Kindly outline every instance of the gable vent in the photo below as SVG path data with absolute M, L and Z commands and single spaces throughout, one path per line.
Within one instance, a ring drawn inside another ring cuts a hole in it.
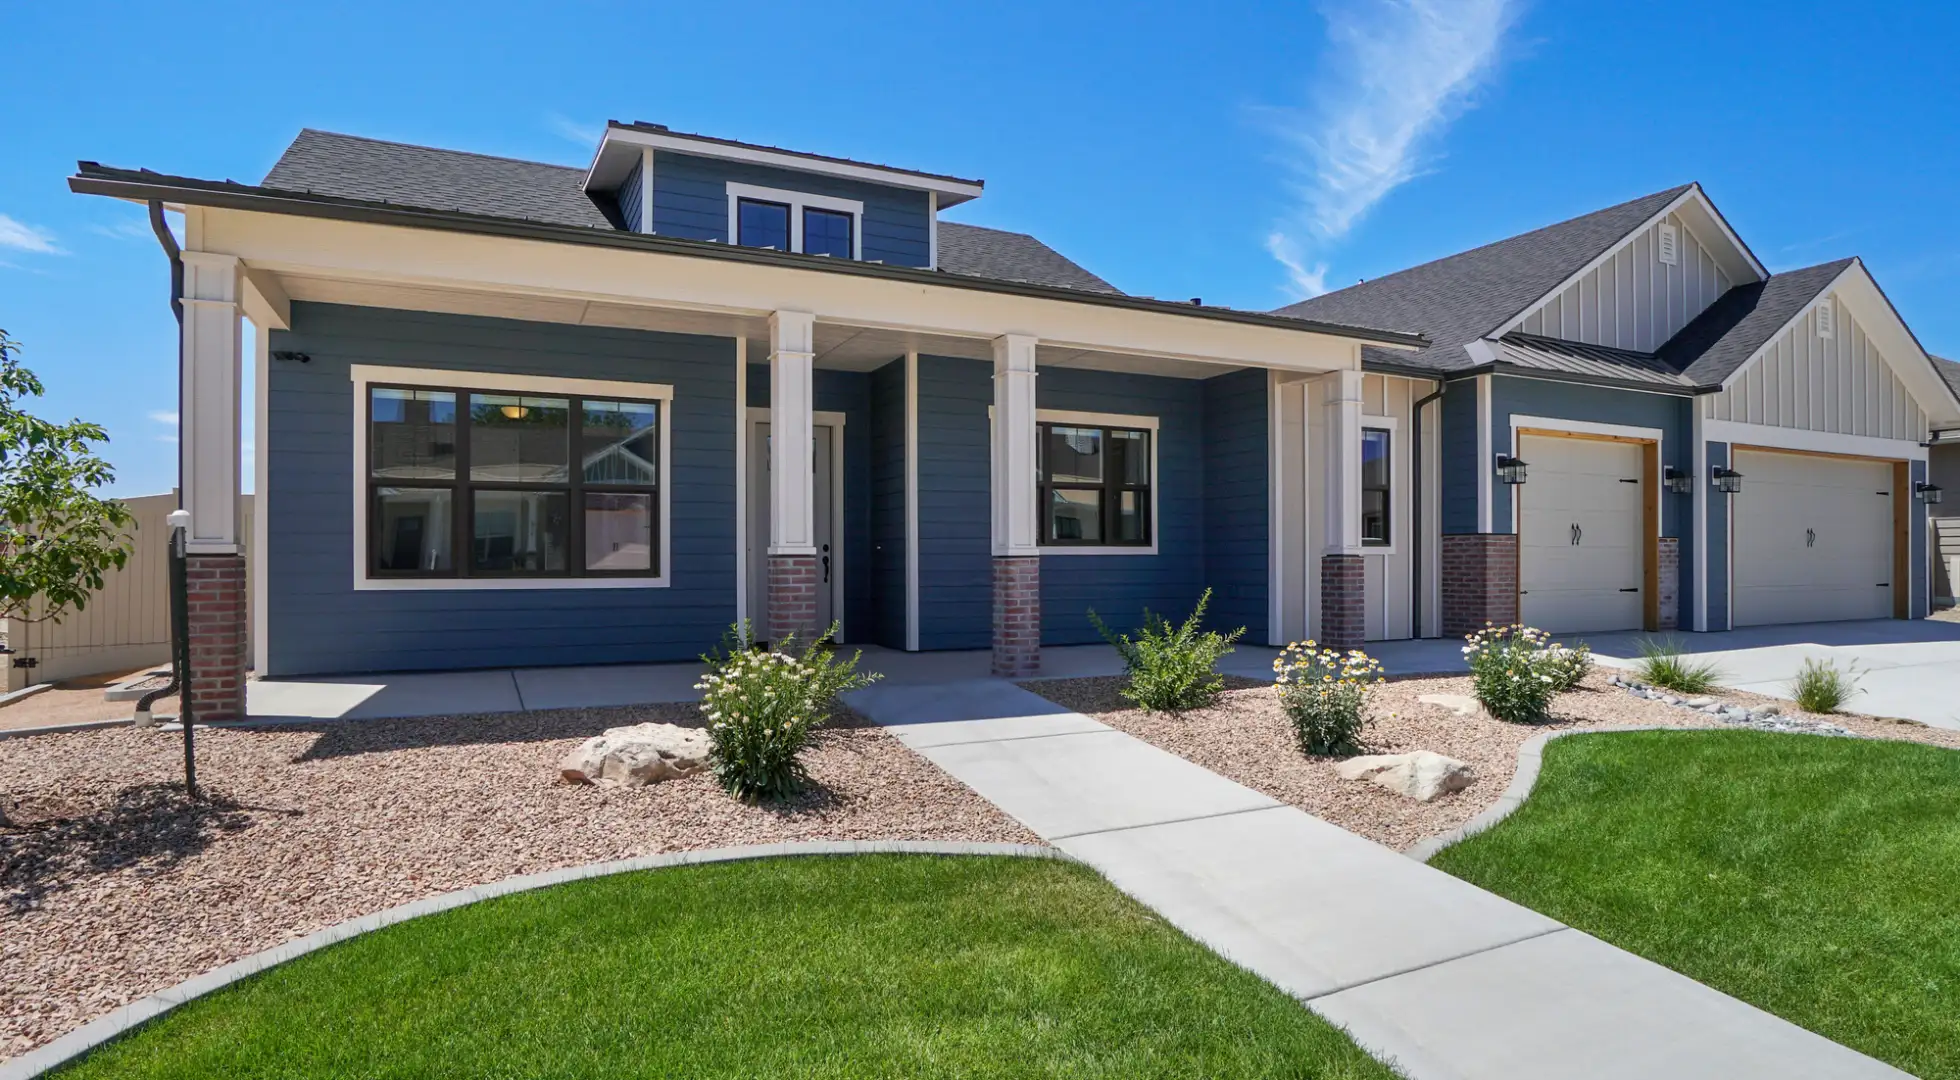
M 1661 264 L 1672 266 L 1678 264 L 1679 252 L 1679 238 L 1677 226 L 1669 223 L 1660 223 L 1658 230 L 1658 259 Z
M 1831 339 L 1834 335 L 1834 306 L 1830 297 L 1826 297 L 1818 305 L 1815 312 L 1815 324 L 1818 337 L 1824 339 Z

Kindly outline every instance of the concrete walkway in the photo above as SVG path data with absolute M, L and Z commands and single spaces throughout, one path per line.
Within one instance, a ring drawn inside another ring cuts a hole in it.
M 852 694 L 848 701 L 928 759 L 1209 947 L 1294 995 L 1416 1080 L 1523 1080 L 1563 1078 L 1899 1078 L 1899 1072 L 1661 967 L 1391 851 L 1003 681 L 982 678 L 933 686 L 895 681 Z

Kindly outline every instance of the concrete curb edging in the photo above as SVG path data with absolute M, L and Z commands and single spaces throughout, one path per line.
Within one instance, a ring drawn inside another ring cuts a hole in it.
M 1403 854 L 1419 862 L 1427 862 L 1442 850 L 1490 828 L 1503 820 L 1520 807 L 1533 790 L 1542 767 L 1543 748 L 1551 741 L 1564 736 L 1649 731 L 1691 731 L 1734 730 L 1732 725 L 1716 726 L 1639 725 L 1576 728 L 1543 732 L 1531 738 L 1519 748 L 1516 770 L 1509 785 L 1496 802 L 1457 828 L 1418 842 L 1404 850 Z M 7 1080 L 4 1073 L 0 1073 L 0 1080 Z
M 258 952 L 116 1009 L 59 1038 L 0 1065 L 0 1080 L 30 1080 L 69 1062 L 169 1010 L 253 975 L 326 946 L 395 924 L 490 899 L 586 879 L 654 869 L 788 857 L 899 854 L 1023 857 L 1071 862 L 1078 861 L 1056 848 L 1039 845 L 972 842 L 895 841 L 820 841 L 784 842 L 671 853 L 581 865 L 509 878 L 421 899 L 333 925 L 316 933 Z

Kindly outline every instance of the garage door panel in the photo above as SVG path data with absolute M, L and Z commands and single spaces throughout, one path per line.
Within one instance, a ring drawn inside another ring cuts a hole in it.
M 1644 470 L 1641 445 L 1599 440 L 1527 436 L 1520 441 L 1520 454 L 1531 463 L 1530 480 L 1519 493 L 1521 618 L 1529 624 L 1553 632 L 1591 632 L 1640 628 L 1643 621 L 1645 526 L 1642 483 L 1621 483 L 1627 479 L 1639 480 Z
M 1883 618 L 1892 614 L 1892 466 L 1888 463 L 1758 451 L 1738 452 L 1736 468 L 1744 474 L 1743 490 L 1733 497 L 1735 552 L 1733 568 L 1735 625 Z

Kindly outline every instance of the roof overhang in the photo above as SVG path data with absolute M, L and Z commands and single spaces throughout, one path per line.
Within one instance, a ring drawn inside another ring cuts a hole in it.
M 609 121 L 582 186 L 587 191 L 615 190 L 642 159 L 643 149 L 781 168 L 894 187 L 935 193 L 941 209 L 982 196 L 985 182 L 940 175 L 666 130 L 657 126 Z

